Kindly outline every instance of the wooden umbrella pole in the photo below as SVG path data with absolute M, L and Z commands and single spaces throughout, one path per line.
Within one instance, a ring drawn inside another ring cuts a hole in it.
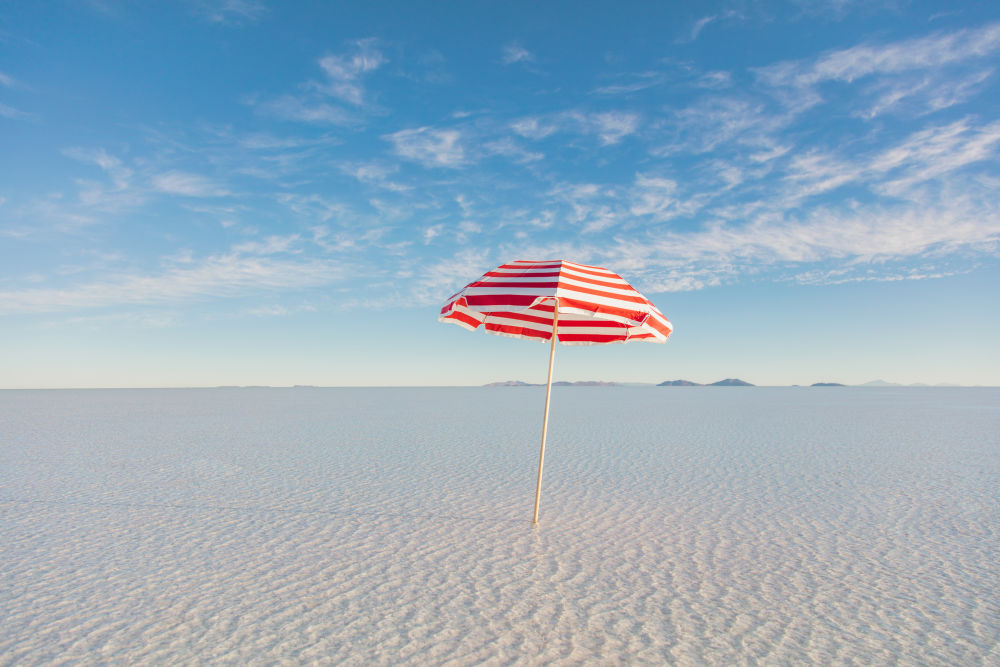
M 550 355 L 548 371 L 541 443 L 533 519 L 533 524 L 538 524 L 538 519 L 542 476 L 549 409 L 555 349 L 557 337 L 558 307 L 558 302 L 554 307 L 553 327 L 551 340 Z

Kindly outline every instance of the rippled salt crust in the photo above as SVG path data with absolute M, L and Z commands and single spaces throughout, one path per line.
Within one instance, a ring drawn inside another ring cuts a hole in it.
M 0 393 L 0 664 L 212 663 L 469 664 L 673 663 L 678 664 L 833 663 L 1000 664 L 1000 527 L 1000 391 L 987 389 L 604 388 L 554 388 L 540 528 L 530 526 L 542 401 L 541 388 L 49 391 Z

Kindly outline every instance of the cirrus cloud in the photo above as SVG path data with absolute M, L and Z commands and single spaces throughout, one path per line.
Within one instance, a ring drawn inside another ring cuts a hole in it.
M 421 127 L 412 129 L 401 130 L 383 137 L 393 145 L 394 151 L 399 156 L 419 163 L 426 167 L 444 167 L 457 168 L 466 163 L 466 153 L 462 143 L 462 132 L 456 129 L 437 129 L 429 127 Z
M 172 194 L 193 197 L 216 197 L 228 195 L 227 191 L 210 179 L 200 175 L 178 171 L 170 171 L 152 177 L 152 186 L 154 190 L 167 194 Z

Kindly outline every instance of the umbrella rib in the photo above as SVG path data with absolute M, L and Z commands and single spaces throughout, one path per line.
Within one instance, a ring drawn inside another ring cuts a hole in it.
M 545 401 L 542 432 L 536 491 L 533 519 L 533 524 L 538 525 L 538 520 L 542 476 L 545 448 L 550 400 L 555 348 L 557 337 L 558 315 L 558 299 L 554 306 L 552 332 Z

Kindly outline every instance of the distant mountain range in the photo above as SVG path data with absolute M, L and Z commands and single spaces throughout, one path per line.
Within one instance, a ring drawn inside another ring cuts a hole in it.
M 706 385 L 701 385 L 701 384 L 686 380 L 674 380 L 661 382 L 656 386 L 756 386 L 752 384 L 739 379 L 730 378 Z
M 509 380 L 507 381 L 502 381 L 489 383 L 482 386 L 491 387 L 503 387 L 526 386 L 540 386 L 536 384 L 527 383 L 519 380 Z
M 843 387 L 848 386 L 873 387 L 957 387 L 962 385 L 944 383 L 933 385 L 919 383 L 909 384 L 903 384 L 887 382 L 882 380 L 876 380 L 859 385 L 849 385 L 833 382 L 818 382 L 808 386 L 815 387 Z M 709 384 L 704 384 L 682 379 L 662 381 L 655 386 L 680 386 L 687 387 L 710 386 L 745 387 L 753 387 L 757 385 L 735 378 L 729 378 Z M 555 381 L 552 386 L 650 386 L 646 383 L 614 382 L 607 381 Z M 509 380 L 490 383 L 482 386 L 493 387 L 544 386 L 544 383 L 529 383 L 518 380 Z M 800 385 L 789 385 L 794 387 Z

